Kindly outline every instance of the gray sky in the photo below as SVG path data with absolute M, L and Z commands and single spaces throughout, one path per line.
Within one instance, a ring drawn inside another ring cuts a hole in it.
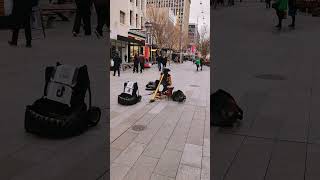
M 190 17 L 189 22 L 192 23 L 197 23 L 197 16 L 198 18 L 199 30 L 200 32 L 204 22 L 206 24 L 208 28 L 208 32 L 210 32 L 210 0 L 191 0 L 190 13 Z M 200 5 L 200 2 L 202 2 L 202 5 Z M 203 17 L 205 18 L 203 21 Z M 204 11 L 203 12 L 203 13 L 200 12 Z

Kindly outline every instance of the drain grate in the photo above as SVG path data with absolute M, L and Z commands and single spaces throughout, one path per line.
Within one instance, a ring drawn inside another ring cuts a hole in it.
M 132 130 L 137 131 L 143 131 L 146 127 L 147 126 L 141 125 L 134 125 L 132 128 Z
M 284 76 L 277 74 L 258 74 L 260 75 L 256 75 L 255 77 L 260 79 L 271 80 L 284 80 L 288 79 Z
M 201 87 L 198 85 L 189 85 L 192 87 Z

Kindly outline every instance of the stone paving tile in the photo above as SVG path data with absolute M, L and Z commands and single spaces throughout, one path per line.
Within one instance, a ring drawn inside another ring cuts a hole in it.
M 203 145 L 204 127 L 204 120 L 194 118 L 192 121 L 190 130 L 188 135 L 187 142 L 187 143 L 201 146 Z
M 122 151 L 122 150 L 117 149 L 113 148 L 110 148 L 110 162 L 112 162 L 119 156 Z
M 142 155 L 136 162 L 135 164 L 130 170 L 125 177 L 124 180 L 150 180 L 152 173 L 158 161 L 158 159 L 145 156 Z
M 129 144 L 133 141 L 138 134 L 137 133 L 129 132 L 128 131 L 123 134 L 111 144 L 111 148 L 113 148 L 117 149 L 122 150 L 126 149 Z
M 122 180 L 126 175 L 129 172 L 130 168 L 131 167 L 122 164 L 112 163 L 110 171 L 110 180 Z
M 152 174 L 151 179 L 149 180 L 175 180 L 175 178 L 172 178 L 161 175 L 156 174 Z
M 178 151 L 170 150 L 165 150 L 162 155 L 154 171 L 156 174 L 163 175 L 174 178 L 176 177 L 176 174 L 178 170 L 180 161 L 181 159 L 182 153 Z
M 320 175 L 319 167 L 320 165 L 320 145 L 318 144 L 309 144 L 308 147 L 308 157 L 306 167 L 307 165 L 306 172 L 306 180 L 315 180 L 319 179 Z
M 12 179 L 13 177 L 23 173 L 29 169 L 30 167 L 35 165 L 36 164 L 29 161 L 20 160 L 10 157 L 6 157 L 0 159 L 1 164 L 0 165 L 1 170 L 0 173 L 0 179 L 4 179 L 2 180 L 8 179 Z
M 180 120 L 177 125 L 167 145 L 167 149 L 175 150 L 179 151 L 183 151 L 186 141 L 190 127 L 193 115 L 193 111 L 186 111 L 188 112 L 183 112 Z
M 201 175 L 201 180 L 210 180 L 210 157 L 203 157 L 202 160 Z
M 306 146 L 304 143 L 281 142 L 280 142 L 279 141 L 276 145 L 275 149 L 273 152 L 268 171 L 266 176 L 266 180 L 278 180 L 282 179 L 299 180 L 304 179 L 305 164 Z
M 143 144 L 133 142 L 117 157 L 114 161 L 115 163 L 122 164 L 127 166 L 132 167 L 136 161 L 145 149 L 145 145 Z
M 266 172 L 271 155 L 273 146 L 273 140 L 267 140 L 255 138 L 247 138 L 241 147 L 237 156 L 230 168 L 227 175 L 225 177 L 226 180 L 247 179 L 252 179 L 263 180 Z
M 210 139 L 204 139 L 203 152 L 203 156 L 206 157 L 210 157 Z
M 30 145 L 25 147 L 11 155 L 13 158 L 25 161 L 36 163 L 40 163 L 49 159 L 53 158 L 55 153 L 47 149 L 36 147 L 38 146 L 32 145 Z M 36 155 L 36 156 L 33 155 L 37 154 Z
M 153 137 L 161 127 L 161 125 L 165 122 L 168 115 L 168 110 L 170 110 L 170 107 L 166 107 L 161 113 L 161 116 L 160 114 L 151 121 L 149 125 L 148 125 L 146 130 L 142 131 L 134 141 L 140 143 L 144 144 L 148 144 L 152 139 Z
M 238 150 L 244 138 L 244 137 L 240 136 L 224 134 L 216 134 L 212 133 L 213 136 L 214 134 L 214 140 L 212 136 L 211 141 L 213 149 L 211 149 L 212 155 L 213 160 L 211 166 L 215 167 L 212 172 L 215 180 L 222 180 L 224 175 L 226 172 Z M 213 130 L 216 131 L 218 130 Z
M 192 167 L 185 165 L 180 165 L 177 175 L 176 180 L 201 180 L 201 170 L 200 168 Z
M 149 112 L 147 113 L 140 119 L 139 118 L 139 122 L 138 120 L 135 125 L 142 125 L 147 126 L 156 116 L 156 114 L 150 114 Z M 139 133 L 138 131 L 137 133 Z
M 160 158 L 161 156 L 161 155 L 166 147 L 167 143 L 168 143 L 168 139 L 160 138 L 155 138 L 157 139 L 153 139 L 149 144 L 143 153 L 146 156 L 157 158 Z
M 202 146 L 195 145 L 191 144 L 186 144 L 182 155 L 181 164 L 193 167 L 201 168 L 202 152 Z

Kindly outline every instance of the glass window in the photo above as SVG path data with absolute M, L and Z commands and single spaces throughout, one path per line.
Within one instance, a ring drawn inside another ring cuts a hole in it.
M 130 25 L 132 25 L 133 13 L 130 9 Z
M 122 11 L 120 11 L 120 23 L 125 24 L 125 13 Z

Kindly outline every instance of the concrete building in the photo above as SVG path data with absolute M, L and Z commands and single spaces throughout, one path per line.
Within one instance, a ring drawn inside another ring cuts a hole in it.
M 162 8 L 163 7 L 167 8 L 171 8 L 173 12 L 177 17 L 179 21 L 178 22 L 182 24 L 182 30 L 184 33 L 188 33 L 189 19 L 190 14 L 190 10 L 191 0 L 147 0 L 147 5 L 153 5 L 158 8 Z
M 110 28 L 111 48 L 119 51 L 123 61 L 130 62 L 134 56 L 134 54 L 144 54 L 145 38 L 145 33 L 143 33 L 146 11 L 146 0 L 119 0 L 115 1 L 111 0 L 110 3 Z
M 189 26 L 188 36 L 190 41 L 189 45 L 188 46 L 188 53 L 192 55 L 196 55 L 195 54 L 197 50 L 196 48 L 197 42 L 198 42 L 200 37 L 198 29 L 198 24 L 194 23 L 190 23 Z

